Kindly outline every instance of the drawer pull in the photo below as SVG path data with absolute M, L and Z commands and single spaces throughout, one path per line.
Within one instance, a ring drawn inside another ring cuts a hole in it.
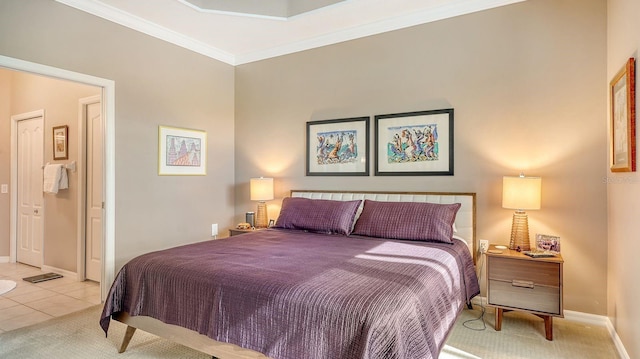
M 534 287 L 534 282 L 530 281 L 514 280 L 512 280 L 512 286 L 517 287 L 528 288 L 533 289 Z

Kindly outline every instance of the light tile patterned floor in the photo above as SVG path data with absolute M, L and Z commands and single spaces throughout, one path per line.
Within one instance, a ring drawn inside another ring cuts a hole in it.
M 100 303 L 100 287 L 99 283 L 91 281 L 78 282 L 73 279 L 65 277 L 33 284 L 21 279 L 44 273 L 38 268 L 18 263 L 0 263 L 0 279 L 16 281 L 17 285 L 15 289 L 0 296 L 0 333 L 42 322 L 52 318 L 75 312 Z

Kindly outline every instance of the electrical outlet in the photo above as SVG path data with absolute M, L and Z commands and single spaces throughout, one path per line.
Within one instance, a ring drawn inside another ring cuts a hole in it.
M 218 234 L 218 224 L 212 224 L 211 227 L 211 235 L 212 237 L 216 237 Z
M 489 241 L 487 240 L 482 240 L 482 238 L 479 242 L 480 246 L 480 252 L 482 253 L 486 253 L 489 247 Z

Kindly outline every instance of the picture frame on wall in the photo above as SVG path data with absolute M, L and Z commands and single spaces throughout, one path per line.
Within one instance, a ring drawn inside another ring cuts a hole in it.
M 611 163 L 610 170 L 613 172 L 636 172 L 636 135 L 635 112 L 635 58 L 630 58 L 615 76 L 610 83 L 610 104 L 611 112 L 610 137 Z
M 313 121 L 307 122 L 306 141 L 306 176 L 369 176 L 369 117 L 355 117 L 353 118 Z
M 454 140 L 453 131 L 454 109 L 440 109 L 435 110 L 379 115 L 375 115 L 375 147 L 376 151 L 375 176 L 421 176 L 454 175 Z
M 205 131 L 165 126 L 159 126 L 158 134 L 159 138 L 158 163 L 158 175 L 206 175 L 206 147 L 207 137 Z
M 68 127 L 69 126 L 65 125 L 53 127 L 53 160 L 64 160 L 68 159 Z

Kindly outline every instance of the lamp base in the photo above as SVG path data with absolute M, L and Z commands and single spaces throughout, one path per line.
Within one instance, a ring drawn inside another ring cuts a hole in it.
M 528 223 L 528 217 L 525 211 L 516 211 L 513 216 L 512 225 L 511 235 L 509 248 L 513 250 L 528 251 L 530 250 L 530 243 Z
M 268 224 L 268 220 L 267 207 L 265 202 L 263 201 L 259 201 L 261 202 L 258 202 L 256 215 L 255 222 L 255 228 L 267 228 Z

